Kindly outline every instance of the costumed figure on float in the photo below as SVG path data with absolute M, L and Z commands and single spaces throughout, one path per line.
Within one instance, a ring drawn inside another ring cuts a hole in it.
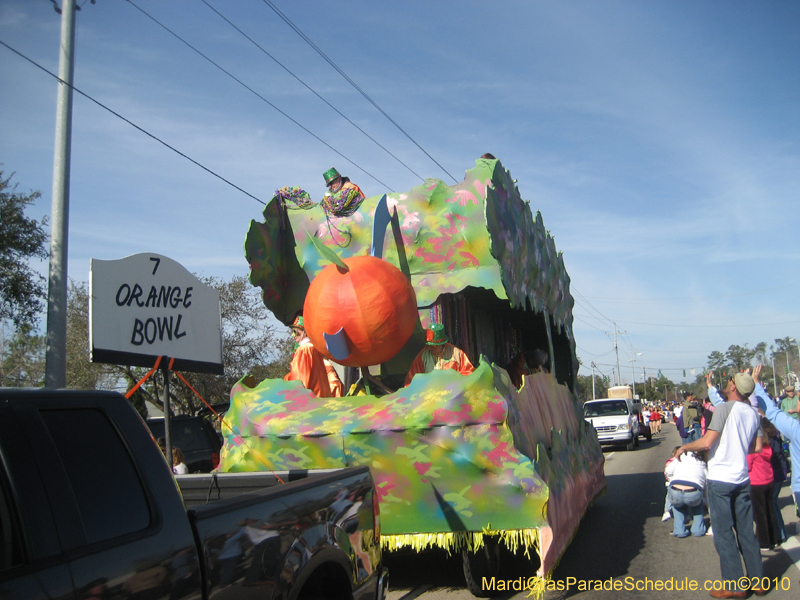
M 437 323 L 432 323 L 426 333 L 426 347 L 422 349 L 412 363 L 405 380 L 406 387 L 417 373 L 429 373 L 434 370 L 451 369 L 456 371 L 463 375 L 469 375 L 474 371 L 474 367 L 465 353 L 460 349 L 451 344 L 444 332 L 444 325 Z
M 323 355 L 317 351 L 305 332 L 303 316 L 298 316 L 292 324 L 290 329 L 297 345 L 291 360 L 289 373 L 283 379 L 287 381 L 300 381 L 304 387 L 311 391 L 318 397 L 330 397 L 334 396 L 331 390 L 329 376 Z

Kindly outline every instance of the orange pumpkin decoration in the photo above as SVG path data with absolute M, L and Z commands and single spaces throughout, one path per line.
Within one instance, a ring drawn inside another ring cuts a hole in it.
M 357 367 L 381 364 L 395 356 L 412 335 L 418 315 L 414 290 L 405 275 L 392 264 L 372 256 L 358 256 L 341 260 L 348 267 L 347 271 L 333 264 L 328 265 L 311 282 L 304 304 L 304 319 L 306 333 L 317 350 L 330 359 L 345 366 Z M 350 355 L 343 359 L 334 358 L 328 349 L 323 334 L 332 335 L 343 329 Z

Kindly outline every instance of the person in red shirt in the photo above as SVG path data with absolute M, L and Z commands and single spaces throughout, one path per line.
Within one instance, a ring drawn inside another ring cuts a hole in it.
M 474 371 L 474 367 L 464 352 L 450 343 L 444 332 L 444 325 L 437 323 L 433 323 L 426 333 L 426 346 L 417 356 L 412 363 L 404 384 L 408 386 L 416 373 L 428 373 L 434 370 L 453 369 L 464 375 L 469 375 Z
M 328 374 L 325 364 L 323 355 L 313 346 L 305 331 L 302 316 L 298 316 L 291 327 L 292 334 L 298 346 L 291 360 L 290 371 L 283 379 L 287 381 L 298 380 L 302 382 L 303 386 L 310 390 L 318 397 L 332 397 Z

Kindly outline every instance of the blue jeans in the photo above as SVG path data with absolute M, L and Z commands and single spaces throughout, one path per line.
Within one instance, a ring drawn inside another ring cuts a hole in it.
M 690 426 L 685 428 L 685 432 L 687 433 L 687 438 L 684 439 L 683 443 L 684 445 L 692 442 L 702 437 L 701 432 L 701 427 L 699 423 L 695 423 Z
M 783 483 L 777 481 L 773 483 L 772 494 L 772 507 L 776 532 L 779 542 L 787 539 L 785 532 L 785 526 L 780 509 L 778 505 L 778 499 Z
M 739 553 L 739 548 L 747 570 L 747 576 L 751 578 L 761 578 L 763 574 L 760 549 L 754 533 L 754 524 L 749 481 L 738 485 L 709 479 L 707 484 L 711 522 L 714 530 L 714 545 L 720 559 L 721 580 L 735 583 L 739 578 L 744 576 Z M 739 590 L 734 586 L 725 589 L 732 591 Z
M 682 490 L 670 487 L 668 494 L 669 500 L 672 504 L 674 519 L 673 535 L 679 538 L 683 538 L 689 535 L 685 525 L 685 520 L 687 515 L 692 515 L 692 521 L 691 532 L 693 536 L 700 537 L 705 535 L 706 529 L 703 517 L 703 490 Z

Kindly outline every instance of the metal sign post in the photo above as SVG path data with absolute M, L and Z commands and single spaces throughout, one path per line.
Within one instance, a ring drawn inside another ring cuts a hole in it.
M 165 440 L 165 455 L 171 470 L 173 466 L 172 448 L 170 424 L 170 414 L 169 377 L 169 357 L 162 357 L 161 369 L 163 374 L 164 380 L 163 398 L 164 414 Z

